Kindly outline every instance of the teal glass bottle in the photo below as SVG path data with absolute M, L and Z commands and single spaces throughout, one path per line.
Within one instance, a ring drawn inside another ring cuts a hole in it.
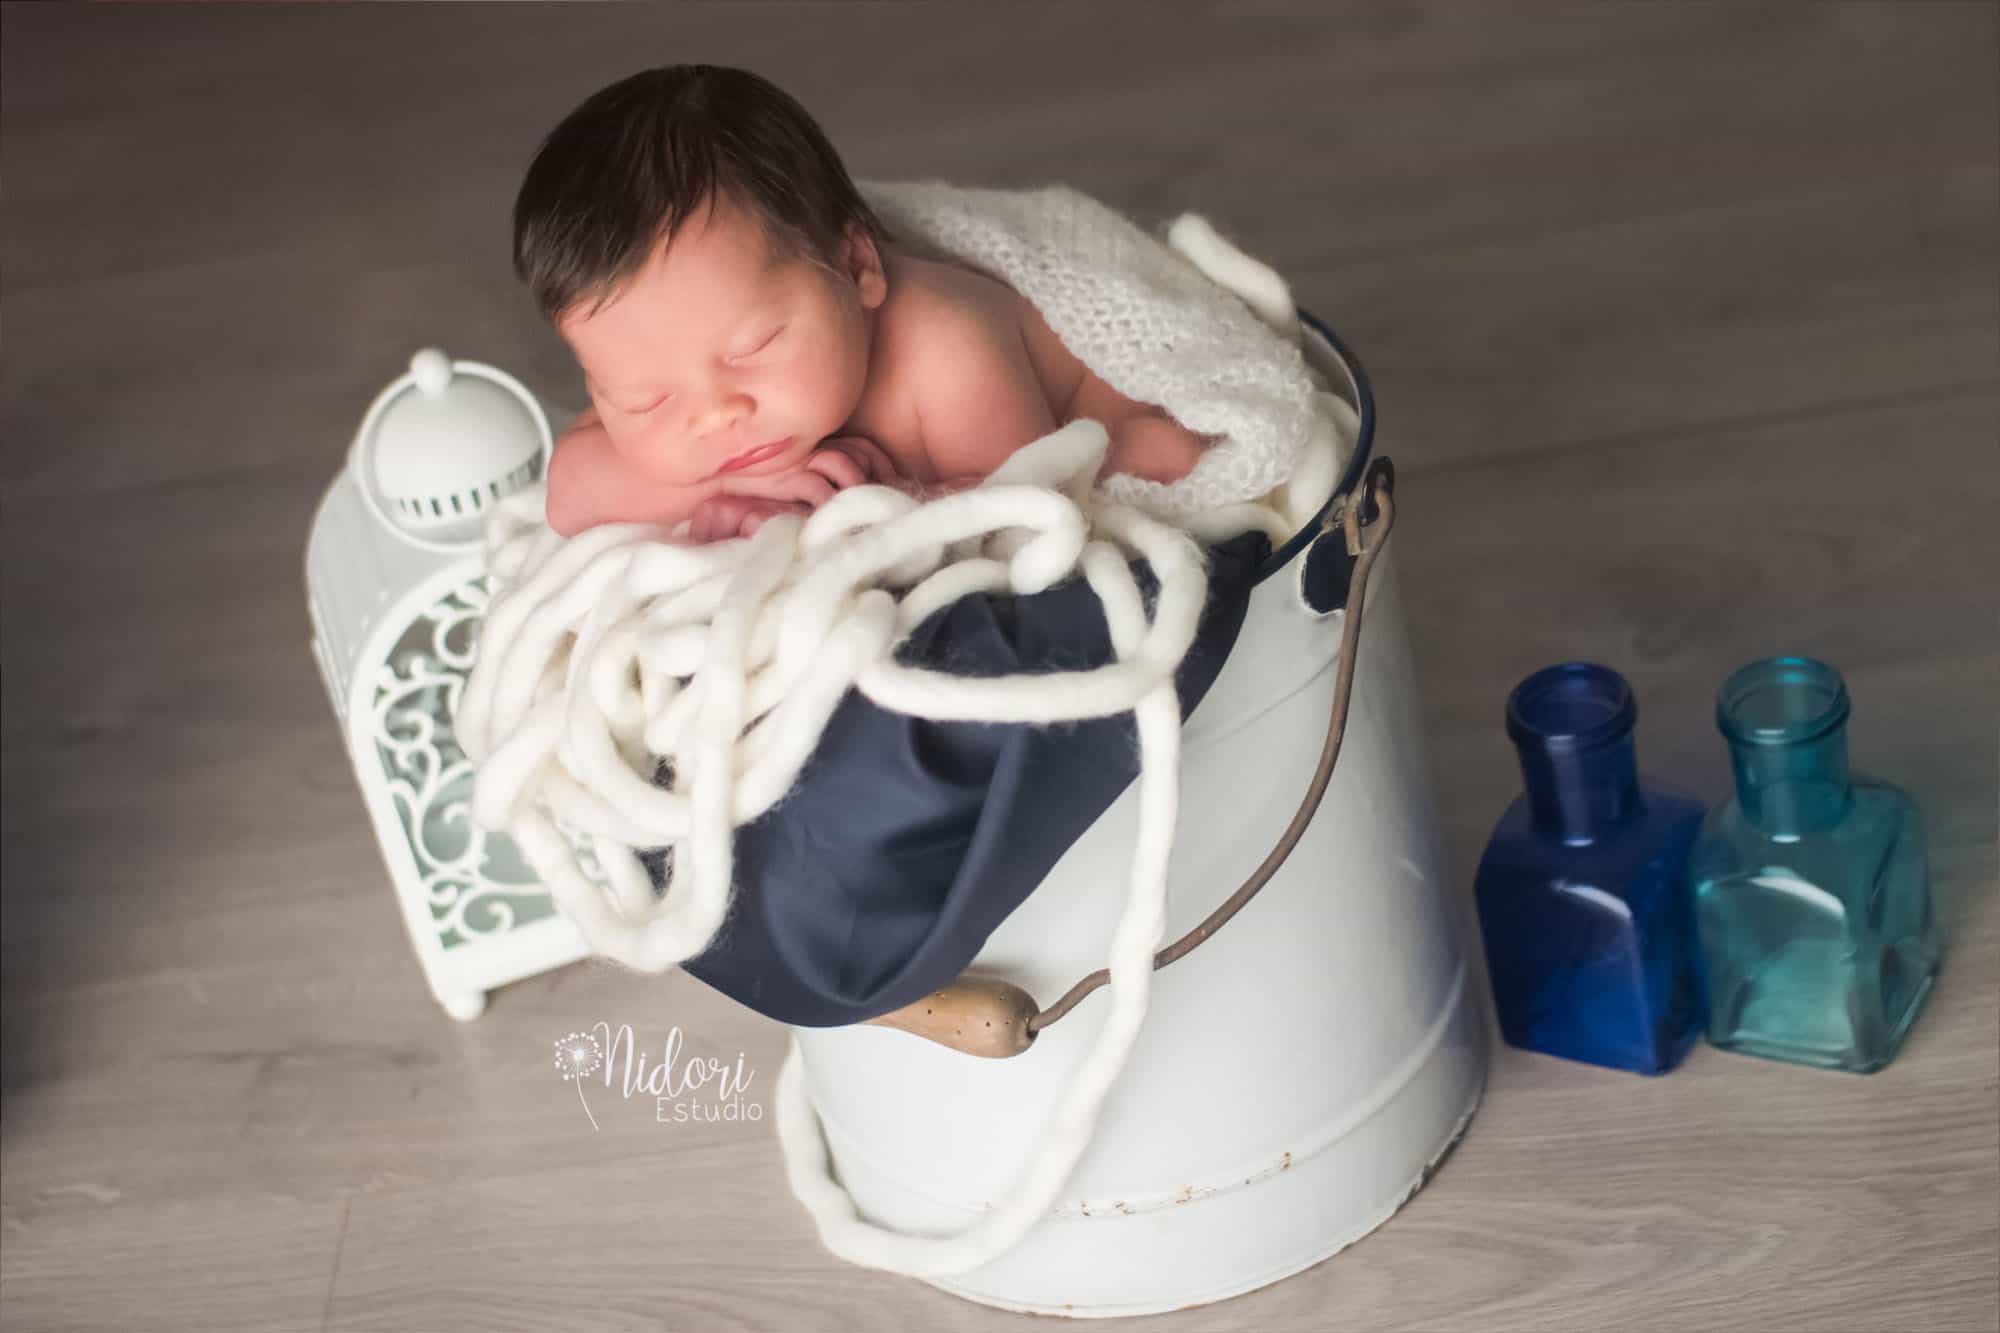
M 1845 726 L 1851 709 L 1843 680 L 1830 665 L 1787 656 L 1754 663 L 1729 676 L 1718 695 L 1717 722 L 1730 748 L 1736 795 L 1710 811 L 1688 863 L 1712 1045 L 1744 1054 L 1833 1069 L 1872 1073 L 1892 1061 L 1932 988 L 1942 953 L 1930 892 L 1920 811 L 1902 790 L 1849 771 Z

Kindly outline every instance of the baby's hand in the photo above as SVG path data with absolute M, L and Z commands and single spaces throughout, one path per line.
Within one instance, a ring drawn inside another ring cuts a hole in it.
M 943 478 L 933 482 L 924 482 L 900 470 L 894 459 L 873 441 L 861 436 L 829 437 L 803 465 L 818 472 L 842 488 L 865 484 L 885 485 L 921 500 L 934 499 L 980 485 L 986 478 L 977 474 Z
M 688 540 L 700 544 L 752 536 L 769 518 L 782 513 L 810 513 L 813 505 L 749 495 L 723 493 L 712 496 L 700 503 L 690 518 Z
M 904 481 L 889 456 L 871 441 L 859 436 L 840 436 L 823 441 L 802 463 L 783 473 L 742 475 L 726 473 L 715 480 L 722 494 L 798 503 L 814 509 L 831 498 L 838 490 L 877 481 L 900 486 Z
M 817 447 L 804 463 L 782 474 L 741 476 L 726 474 L 718 479 L 719 492 L 703 501 L 691 517 L 688 537 L 697 543 L 752 536 L 770 517 L 783 513 L 810 513 L 841 489 L 866 483 L 874 471 L 893 471 L 893 466 L 875 444 L 860 437 L 838 437 Z
M 830 499 L 838 488 L 825 477 L 802 463 L 782 473 L 764 475 L 725 473 L 713 480 L 720 497 L 739 497 L 802 504 L 809 510 Z
M 902 472 L 890 455 L 872 440 L 853 435 L 831 437 L 821 442 L 802 464 L 783 474 L 740 477 L 726 474 L 719 479 L 720 493 L 704 501 L 691 520 L 689 537 L 697 543 L 752 536 L 768 518 L 780 513 L 810 513 L 841 490 L 860 485 L 882 484 L 924 500 L 979 484 L 984 478 L 973 476 L 948 479 L 926 485 Z
M 824 477 L 838 490 L 868 484 L 883 484 L 902 489 L 910 481 L 898 469 L 890 456 L 873 441 L 861 435 L 827 437 L 804 462 L 804 467 Z

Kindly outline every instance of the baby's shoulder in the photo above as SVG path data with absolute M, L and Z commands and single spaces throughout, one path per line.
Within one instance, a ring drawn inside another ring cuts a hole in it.
M 911 314 L 904 328 L 914 363 L 926 361 L 943 369 L 943 375 L 924 377 L 925 382 L 952 382 L 952 370 L 968 371 L 979 366 L 1031 376 L 1054 412 L 1069 402 L 1088 373 L 1082 362 L 1066 348 L 1035 306 L 1013 288 L 988 274 L 956 265 L 917 260 L 905 284 Z
M 884 307 L 885 331 L 900 340 L 914 356 L 941 356 L 965 349 L 966 340 L 1005 341 L 1019 338 L 1023 301 L 1011 288 L 989 276 L 956 265 L 900 255 L 893 262 L 891 291 Z
M 1008 337 L 1006 304 L 986 287 L 998 287 L 1004 296 L 1012 290 L 952 265 L 893 252 L 884 252 L 888 294 L 878 311 L 866 387 L 847 427 L 878 442 L 911 475 L 925 481 L 938 480 L 925 449 L 921 419 L 964 373 L 992 361 L 993 351 Z

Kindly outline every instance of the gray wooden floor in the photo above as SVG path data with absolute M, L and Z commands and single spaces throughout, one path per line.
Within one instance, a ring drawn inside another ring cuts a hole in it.
M 1078 185 L 1150 222 L 1192 208 L 1283 269 L 1370 365 L 1403 484 L 1398 544 L 1439 791 L 1461 882 L 1515 779 L 1498 714 L 1520 674 L 1568 656 L 1613 662 L 1637 684 L 1647 767 L 1716 795 L 1727 778 L 1709 701 L 1729 667 L 1780 650 L 1827 656 L 1849 675 L 1858 763 L 1910 785 L 1926 806 L 1952 951 L 1937 996 L 1897 1065 L 1864 1079 L 1697 1051 L 1671 1078 L 1647 1081 L 1504 1050 L 1466 1143 L 1402 1216 L 1344 1256 L 1258 1294 L 1142 1324 L 1165 1329 L 1988 1328 L 2000 1325 L 2000 936 L 1995 853 L 2000 465 L 2000 61 L 1993 4 L 1615 4 L 1565 8 L 1477 5 L 595 8 L 40 8 L 1 10 L 5 353 L 0 375 L 0 596 L 4 596 L 4 1174 L 0 1176 L 0 1324 L 7 1329 L 981 1329 L 1032 1325 L 827 1256 L 784 1184 L 770 1122 L 684 1127 L 600 1106 L 594 1135 L 548 1064 L 555 1036 L 598 1019 L 666 1029 L 774 1077 L 784 1032 L 681 976 L 645 981 L 587 964 L 505 989 L 475 1025 L 447 1021 L 420 982 L 309 653 L 300 556 L 310 515 L 370 397 L 427 341 L 510 368 L 558 403 L 580 402 L 576 375 L 507 272 L 507 209 L 538 136 L 589 90 L 644 65 L 691 59 L 755 66 L 814 107 L 858 174 Z

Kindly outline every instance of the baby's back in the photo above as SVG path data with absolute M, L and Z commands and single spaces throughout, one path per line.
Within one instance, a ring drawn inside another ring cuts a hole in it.
M 960 264 L 891 249 L 883 256 L 889 291 L 881 307 L 866 387 L 848 428 L 877 442 L 908 475 L 933 483 L 948 469 L 927 445 L 921 408 L 939 382 L 962 384 L 967 340 L 988 344 L 974 354 L 991 363 L 992 391 L 1035 397 L 1050 426 L 1057 425 L 1086 375 L 1085 366 L 1064 347 L 1032 305 L 1004 282 Z M 960 364 L 940 364 L 949 357 Z

